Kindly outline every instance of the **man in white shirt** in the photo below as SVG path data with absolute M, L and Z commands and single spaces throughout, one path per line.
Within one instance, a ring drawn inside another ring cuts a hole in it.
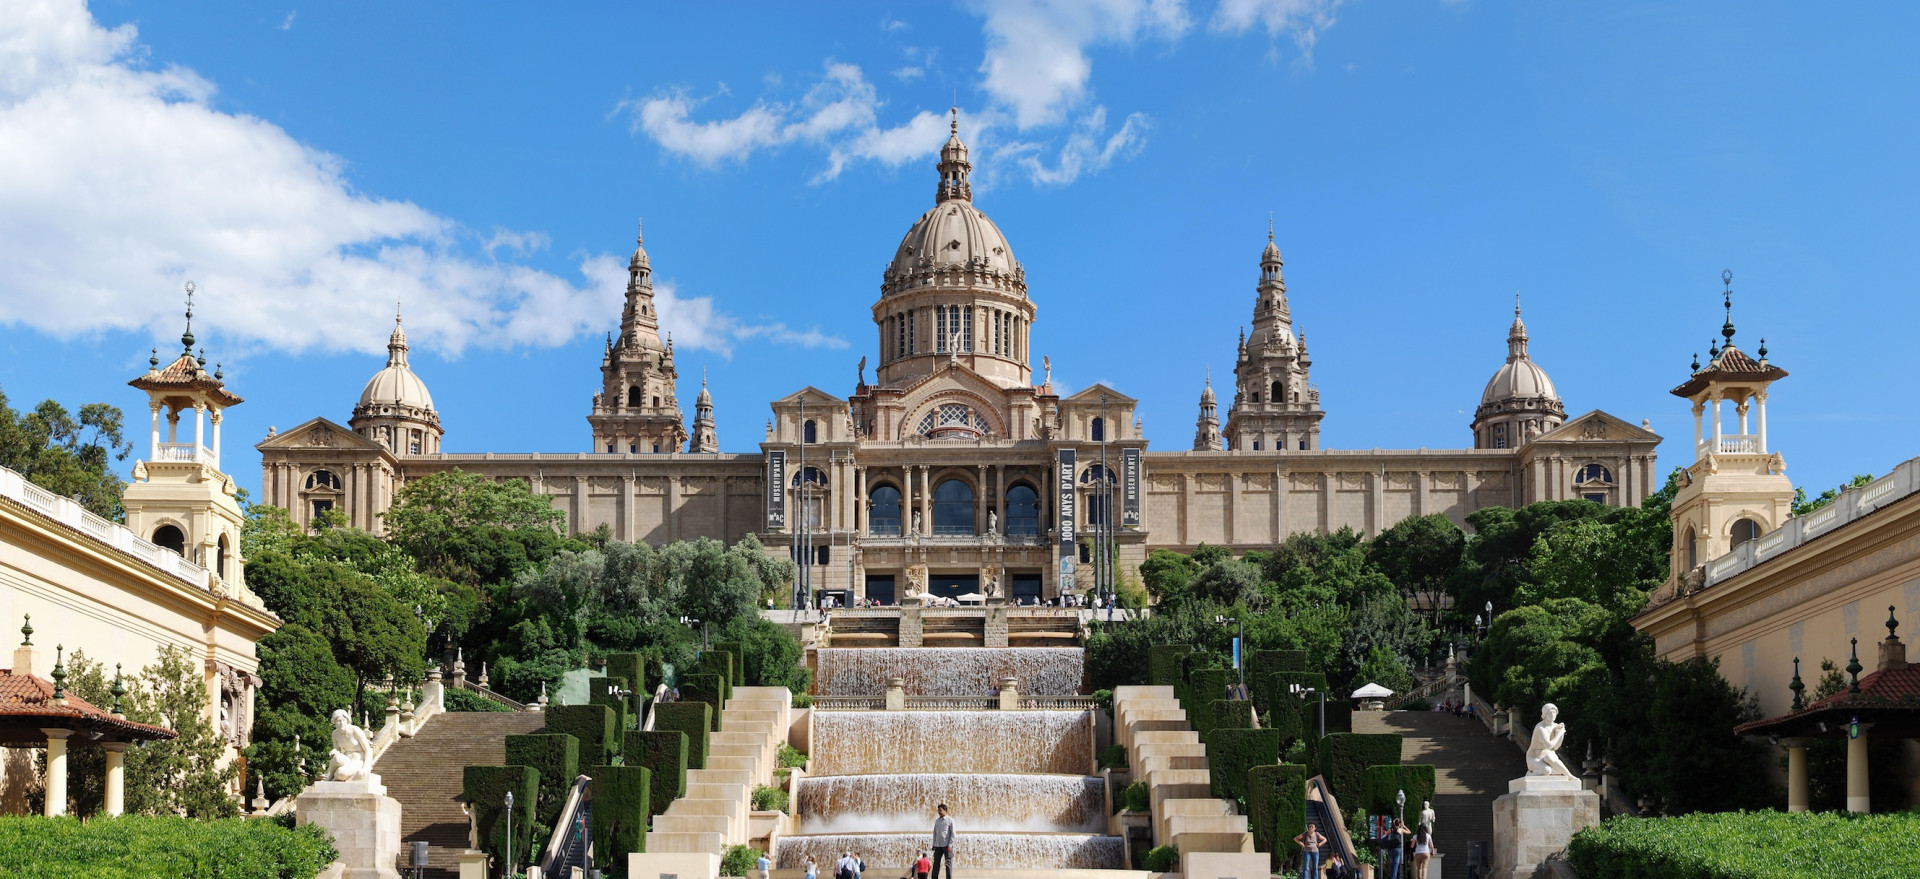
M 946 869 L 946 879 L 952 879 L 952 849 L 955 833 L 954 823 L 948 813 L 948 806 L 943 803 L 937 806 L 937 817 L 933 825 L 932 839 L 933 857 L 932 870 L 928 879 L 938 879 L 943 862 Z

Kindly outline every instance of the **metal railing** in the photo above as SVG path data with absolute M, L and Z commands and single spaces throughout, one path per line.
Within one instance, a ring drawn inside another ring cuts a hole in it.
M 1323 776 L 1315 775 L 1307 780 L 1308 800 L 1318 800 L 1326 812 L 1330 827 L 1324 828 L 1325 834 L 1338 850 L 1344 862 L 1348 864 L 1357 864 L 1356 855 L 1351 836 L 1345 824 L 1345 820 L 1336 798 Z
M 575 866 L 585 870 L 591 865 L 592 854 L 591 837 L 591 777 L 579 774 L 572 784 L 556 821 L 556 827 L 538 861 L 541 876 L 567 876 Z

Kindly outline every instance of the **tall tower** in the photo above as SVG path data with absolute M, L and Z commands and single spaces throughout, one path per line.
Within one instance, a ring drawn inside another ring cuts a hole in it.
M 1279 450 L 1315 450 L 1320 448 L 1319 424 L 1324 415 L 1319 405 L 1319 391 L 1310 384 L 1310 361 L 1304 335 L 1296 340 L 1290 318 L 1281 253 L 1274 239 L 1270 220 L 1269 239 L 1261 256 L 1252 337 L 1243 334 L 1236 360 L 1236 395 L 1227 420 L 1226 433 L 1234 451 Z
M 1505 362 L 1488 381 L 1471 425 L 1475 448 L 1486 449 L 1518 448 L 1535 437 L 1559 427 L 1565 422 L 1564 406 L 1545 370 L 1531 360 L 1528 351 L 1529 338 L 1516 293 L 1515 315 L 1508 334 L 1508 354 Z
M 685 445 L 688 439 L 675 393 L 676 373 L 670 339 L 662 343 L 654 300 L 650 261 L 639 234 L 631 261 L 619 339 L 609 337 L 602 362 L 603 388 L 595 393 L 589 421 L 593 432 L 593 451 L 607 453 L 670 453 Z
M 397 307 L 395 326 L 389 338 L 387 365 L 370 378 L 350 418 L 349 425 L 356 433 L 381 445 L 396 456 L 439 453 L 443 429 L 426 385 L 410 368 L 408 361 L 408 342 Z
M 1199 451 L 1219 451 L 1223 449 L 1223 444 L 1217 412 L 1215 394 L 1211 387 L 1209 371 L 1199 402 L 1199 412 L 1193 449 Z
M 1764 339 L 1759 343 L 1757 361 L 1736 347 L 1731 316 L 1731 271 L 1723 272 L 1726 319 L 1721 329 L 1724 345 L 1709 345 L 1709 361 L 1703 369 L 1695 358 L 1691 378 L 1670 392 L 1691 402 L 1695 425 L 1696 457 L 1670 508 L 1674 527 L 1670 586 L 1683 583 L 1693 569 L 1784 523 L 1791 514 L 1793 490 L 1781 455 L 1768 449 L 1766 405 L 1769 385 L 1789 374 L 1768 362 Z M 1757 415 L 1756 431 L 1749 432 L 1749 413 Z M 1736 430 L 1729 430 L 1727 415 L 1737 416 Z
M 193 283 L 188 282 L 187 326 L 181 337 L 183 351 L 162 369 L 156 350 L 149 371 L 128 384 L 148 393 L 151 418 L 149 457 L 137 463 L 122 501 L 129 529 L 142 538 L 180 554 L 209 570 L 230 596 L 247 596 L 239 547 L 243 517 L 235 499 L 235 484 L 220 468 L 223 410 L 244 401 L 224 388 L 221 369 L 206 373 L 204 350 L 196 358 L 191 327 Z M 192 436 L 183 436 L 181 418 L 190 414 Z M 161 421 L 164 412 L 167 432 L 162 440 Z
M 712 410 L 712 399 L 707 386 L 706 378 L 703 373 L 701 388 L 696 400 L 696 416 L 688 451 L 698 453 L 716 453 L 720 451 Z

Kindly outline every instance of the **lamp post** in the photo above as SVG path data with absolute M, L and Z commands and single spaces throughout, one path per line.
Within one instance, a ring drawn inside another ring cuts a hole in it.
M 1245 676 L 1243 656 L 1244 646 L 1244 625 L 1237 617 L 1229 617 L 1222 615 L 1216 615 L 1215 623 L 1220 624 L 1233 623 L 1236 627 L 1236 633 L 1233 651 L 1234 666 L 1238 672 L 1240 692 L 1245 694 Z
M 1290 693 L 1298 698 L 1305 699 L 1311 694 L 1317 694 L 1319 699 L 1317 728 L 1318 738 L 1324 738 L 1326 734 L 1325 721 L 1325 693 L 1316 688 L 1308 687 L 1298 684 L 1293 684 L 1289 686 Z
M 683 615 L 680 619 L 681 624 L 691 627 L 697 625 L 699 626 L 702 636 L 702 649 L 703 653 L 709 647 L 708 640 L 708 632 L 707 623 L 700 619 L 693 618 Z
M 1402 844 L 1397 830 L 1404 824 L 1404 811 L 1406 800 L 1406 794 L 1403 788 L 1396 793 L 1396 823 L 1391 836 L 1395 849 L 1394 868 L 1394 875 L 1397 879 L 1403 858 L 1402 851 Z
M 513 865 L 513 836 L 512 825 L 513 807 L 515 798 L 513 792 L 509 790 L 505 795 L 506 823 L 507 827 L 506 836 L 506 870 L 504 875 L 512 876 L 514 872 Z

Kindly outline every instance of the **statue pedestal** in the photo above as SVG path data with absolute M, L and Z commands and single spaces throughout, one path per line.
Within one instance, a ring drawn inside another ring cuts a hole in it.
M 1510 781 L 1509 793 L 1496 799 L 1493 806 L 1494 836 L 1493 868 L 1489 876 L 1498 879 L 1530 879 L 1540 871 L 1550 855 L 1564 851 L 1574 831 L 1599 825 L 1599 796 L 1583 788 L 1579 778 L 1560 776 L 1529 776 Z
M 398 879 L 397 862 L 401 846 L 401 803 L 387 796 L 377 777 L 366 781 L 327 781 L 316 783 L 300 795 L 296 803 L 297 825 L 319 825 L 331 835 L 345 869 L 341 879 Z

